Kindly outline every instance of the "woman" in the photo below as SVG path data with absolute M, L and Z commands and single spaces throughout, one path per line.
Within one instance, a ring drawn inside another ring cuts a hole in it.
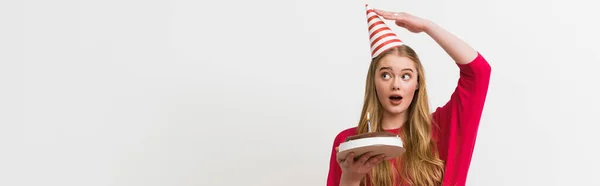
M 358 126 L 341 131 L 335 138 L 332 150 L 328 178 L 328 186 L 376 185 L 378 186 L 405 185 L 427 186 L 432 185 L 465 185 L 481 116 L 485 101 L 491 72 L 491 67 L 480 54 L 458 38 L 432 22 L 406 13 L 397 13 L 373 9 L 366 8 L 371 40 L 372 60 L 367 77 L 364 103 L 360 120 Z M 457 87 L 447 103 L 430 114 L 423 67 L 416 53 L 395 36 L 379 18 L 394 20 L 397 25 L 415 33 L 425 32 L 436 41 L 452 58 L 461 72 Z M 351 153 L 344 157 L 337 157 L 337 147 L 349 136 L 368 132 L 367 113 L 371 115 L 370 124 L 373 131 L 386 131 L 399 134 L 403 140 L 406 152 L 398 158 L 385 161 L 383 156 L 369 152 L 360 156 Z

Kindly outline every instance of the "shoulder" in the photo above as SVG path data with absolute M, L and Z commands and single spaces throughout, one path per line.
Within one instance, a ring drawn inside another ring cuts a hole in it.
M 334 146 L 336 146 L 345 141 L 346 138 L 350 136 L 356 135 L 357 133 L 356 127 L 351 127 L 353 128 L 348 128 L 341 131 L 335 136 L 334 142 Z
M 348 128 L 341 131 L 337 134 L 336 138 L 344 137 L 344 138 L 348 136 L 355 135 L 357 134 L 357 127 L 350 127 L 352 128 Z

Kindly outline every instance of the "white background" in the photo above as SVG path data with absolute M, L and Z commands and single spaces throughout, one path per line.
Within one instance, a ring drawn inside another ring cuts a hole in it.
M 597 5 L 592 1 L 459 0 L 455 1 L 380 0 L 366 1 L 268 0 L 250 1 L 157 1 L 153 0 L 39 1 L 6 1 L 0 3 L 0 186 L 108 186 L 275 185 L 325 185 L 333 139 L 337 132 L 356 125 L 363 97 L 365 76 L 370 59 L 364 5 L 394 11 L 404 11 L 432 20 L 468 42 L 488 59 L 492 67 L 492 78 L 467 185 L 599 185 L 599 93 L 600 43 Z M 425 65 L 432 108 L 445 104 L 456 85 L 458 69 L 444 51 L 425 34 L 414 34 L 393 26 L 400 37 L 417 51 Z

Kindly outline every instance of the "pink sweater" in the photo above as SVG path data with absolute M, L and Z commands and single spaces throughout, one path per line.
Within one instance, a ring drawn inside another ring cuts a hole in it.
M 440 157 L 445 163 L 445 172 L 443 180 L 443 186 L 461 186 L 465 185 L 468 172 L 477 135 L 478 128 L 487 94 L 491 71 L 491 67 L 479 52 L 478 56 L 471 62 L 467 64 L 456 64 L 460 70 L 460 77 L 456 88 L 449 101 L 444 105 L 436 109 L 432 114 L 432 119 L 440 128 L 432 127 L 433 139 L 437 145 Z M 335 148 L 349 136 L 356 135 L 356 127 L 342 130 L 335 138 L 331 153 L 329 171 L 327 181 L 327 186 L 339 186 L 342 171 L 336 160 L 336 153 Z M 388 131 L 397 133 L 398 129 Z

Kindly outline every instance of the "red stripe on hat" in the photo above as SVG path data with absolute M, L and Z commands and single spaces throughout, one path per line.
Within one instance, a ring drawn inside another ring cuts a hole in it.
M 388 34 L 384 34 L 380 36 L 371 43 L 371 47 L 373 47 L 375 43 L 376 43 L 382 39 L 386 37 L 391 37 L 389 36 L 393 37 L 397 36 L 393 33 L 386 33 Z
M 369 22 L 374 19 L 379 18 L 377 15 L 374 15 L 370 17 L 367 19 L 367 22 Z
M 384 30 L 386 30 L 393 31 L 388 27 L 384 27 L 380 28 L 374 31 L 370 34 L 369 38 L 373 38 L 373 36 L 380 32 Z
M 376 12 L 372 9 L 368 9 L 366 12 L 367 14 L 370 13 L 374 13 Z
M 382 21 L 378 21 L 374 23 L 370 26 L 369 26 L 368 30 L 370 30 L 374 27 L 378 25 L 384 24 L 384 22 Z
M 375 52 L 376 52 L 383 47 L 393 42 L 403 42 L 398 39 L 393 39 L 388 41 L 387 41 L 383 43 L 373 50 L 373 54 L 372 54 L 373 56 Z

